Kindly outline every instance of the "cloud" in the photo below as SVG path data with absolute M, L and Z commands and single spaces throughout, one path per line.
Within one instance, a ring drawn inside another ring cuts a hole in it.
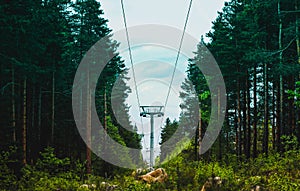
M 128 26 L 132 26 L 144 24 L 160 24 L 172 26 L 182 29 L 184 24 L 185 19 L 188 7 L 189 1 L 183 0 L 176 0 L 178 1 L 170 0 L 154 0 L 150 1 L 144 0 L 132 0 L 124 2 Z M 207 1 L 193 1 L 193 3 L 190 15 L 187 31 L 189 33 L 198 39 L 210 30 L 212 25 L 211 22 L 216 19 L 217 15 L 217 11 L 220 11 L 224 4 L 225 0 L 211 0 Z M 120 5 L 120 1 L 108 0 L 101 0 L 101 4 L 105 14 L 104 16 L 109 20 L 108 26 L 115 31 L 122 29 L 124 26 L 122 15 L 122 10 Z

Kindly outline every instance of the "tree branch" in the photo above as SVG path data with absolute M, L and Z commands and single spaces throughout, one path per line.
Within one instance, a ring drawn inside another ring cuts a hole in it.
M 8 83 L 1 88 L 0 91 L 2 95 L 3 95 L 6 88 L 11 85 L 15 84 L 16 86 L 16 83 L 10 82 Z
M 300 13 L 300 10 L 296 10 L 294 11 L 281 11 L 281 13 Z
M 275 52 L 266 52 L 270 54 L 269 56 L 272 56 L 283 52 L 289 48 L 296 39 L 296 37 L 294 37 L 288 44 L 287 46 L 282 49 Z

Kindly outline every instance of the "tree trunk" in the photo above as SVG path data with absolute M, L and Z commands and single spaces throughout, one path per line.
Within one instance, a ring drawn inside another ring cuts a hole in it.
M 269 121 L 268 114 L 268 76 L 267 72 L 268 68 L 268 64 L 266 63 L 265 62 L 264 69 L 264 125 L 263 142 L 263 151 L 267 156 L 268 154 L 268 147 L 269 139 L 268 141 L 269 136 L 269 132 L 268 119 Z
M 21 133 L 22 139 L 22 164 L 25 165 L 27 164 L 27 158 L 26 154 L 27 150 L 27 81 L 26 77 L 25 77 L 23 85 L 23 111 L 22 116 L 23 114 L 22 121 L 22 135 Z
M 222 131 L 223 133 L 222 128 L 219 135 L 219 152 L 218 156 L 219 155 L 218 157 L 221 162 L 222 158 L 222 147 L 223 149 L 222 144 L 222 133 L 223 135 Z M 221 95 L 220 88 L 218 88 L 218 120 L 219 122 L 219 118 L 221 113 L 221 102 L 220 98 L 221 100 Z
M 299 24 L 299 18 L 298 14 L 300 13 L 297 13 L 299 4 L 298 3 L 299 0 L 295 0 L 295 4 L 296 18 L 296 30 L 295 28 L 296 38 L 297 53 L 298 59 L 298 64 L 300 64 L 300 41 Z M 299 110 L 298 109 L 294 112 L 296 112 L 295 119 L 296 117 L 295 122 L 299 120 L 300 116 Z M 295 128 L 299 129 L 299 123 L 296 123 L 296 127 Z M 296 136 L 300 137 L 300 132 L 298 129 L 298 135 Z M 300 79 L 300 75 L 299 73 L 299 77 Z
M 281 123 L 280 112 L 281 114 L 280 107 L 280 84 L 278 80 L 276 83 L 277 92 L 276 93 L 276 141 L 277 151 L 281 151 L 281 132 L 282 134 L 281 127 Z
M 104 86 L 104 96 L 103 94 L 104 102 L 104 111 L 103 126 L 105 132 L 103 133 L 105 133 L 104 140 L 105 138 L 103 147 L 105 152 L 107 151 L 107 147 L 108 145 L 106 144 L 107 136 L 107 122 L 106 118 L 107 114 L 107 107 L 106 92 L 106 86 Z M 104 165 L 103 168 L 105 176 L 107 175 L 109 170 L 108 166 L 106 162 L 104 162 L 103 165 Z
M 54 136 L 55 120 L 55 73 L 53 70 L 52 75 L 52 89 L 51 104 L 52 102 L 51 109 L 51 145 L 54 146 Z
M 225 117 L 226 123 L 226 152 L 229 152 L 230 150 L 230 145 L 229 141 L 230 142 L 229 138 L 230 126 L 229 110 L 229 108 L 226 108 L 226 113 Z
M 198 144 L 199 136 L 198 138 L 199 133 L 199 129 L 200 128 L 198 128 L 197 129 L 195 134 L 194 143 L 194 151 L 195 161 L 199 161 L 199 158 L 198 155 L 199 157 L 198 152 Z M 198 126 L 199 127 L 199 119 L 198 120 Z M 162 159 L 162 156 L 161 157 Z
M 37 134 L 35 125 L 36 123 L 36 88 L 34 85 L 32 89 L 31 106 L 31 122 L 30 133 L 31 141 L 29 140 L 31 142 L 30 147 L 30 155 L 31 164 L 33 164 L 33 160 L 35 159 L 35 154 L 37 151 L 37 144 L 34 144 L 36 141 Z
M 235 148 L 234 148 L 236 151 L 236 155 L 239 156 L 238 149 L 239 151 L 238 146 L 238 116 L 237 105 L 234 111 L 235 116 L 234 118 L 234 122 L 235 136 Z
M 276 149 L 276 82 L 273 82 L 273 86 L 271 87 L 273 87 L 272 102 L 273 102 L 272 107 L 272 144 L 274 152 Z
M 247 69 L 246 86 L 246 94 L 247 100 L 246 98 L 247 105 L 246 103 L 247 107 L 247 131 L 246 142 L 247 140 L 246 147 L 246 156 L 248 160 L 250 157 L 251 141 L 251 126 L 250 121 L 251 123 L 250 118 L 251 117 L 250 114 L 251 109 L 250 106 L 250 93 L 249 76 L 248 71 Z
M 289 129 L 288 130 L 288 135 L 292 135 L 294 134 L 296 129 L 295 128 L 295 111 L 294 104 L 295 106 L 294 99 L 288 99 L 288 110 L 287 110 L 289 118 L 288 125 Z M 295 91 L 294 85 L 295 83 L 294 78 L 293 76 L 289 76 L 288 79 L 288 89 L 294 91 Z
M 91 148 L 90 150 L 91 142 L 91 94 L 89 84 L 90 84 L 89 80 L 89 67 L 87 67 L 87 88 L 87 98 L 86 103 L 87 101 L 86 119 L 86 134 L 87 138 L 86 155 L 86 159 L 87 163 L 86 164 L 86 168 L 87 174 L 91 174 Z
M 240 89 L 240 79 L 238 76 L 237 83 L 237 116 L 238 114 L 237 121 L 237 153 L 238 157 L 240 156 L 242 151 L 241 146 L 242 148 L 241 139 L 241 106 Z
M 16 112 L 15 95 L 15 71 L 13 63 L 12 65 L 12 91 L 11 89 L 12 93 L 11 101 L 12 107 L 12 140 L 14 144 L 16 141 Z
M 254 68 L 254 72 L 253 76 L 254 74 L 253 83 L 253 106 L 254 104 L 253 113 L 253 158 L 256 158 L 257 156 L 257 82 L 256 69 L 257 71 L 256 65 Z
M 279 56 L 279 60 L 280 68 L 282 67 L 283 57 L 282 45 L 282 22 L 281 7 L 280 0 L 278 0 L 278 7 L 279 25 L 279 35 L 278 44 L 280 52 Z M 280 132 L 281 136 L 283 132 L 283 77 L 281 73 L 280 75 L 279 82 L 279 86 L 280 104 L 280 109 L 279 113 L 280 123 Z
M 243 152 L 246 156 L 247 152 L 247 86 L 246 82 L 247 84 L 247 80 L 245 77 L 245 82 L 246 86 L 244 90 L 243 91 L 243 120 L 242 118 L 243 122 Z
M 202 133 L 202 112 L 201 114 L 202 110 L 200 109 L 199 113 L 199 117 L 198 132 L 198 136 L 199 142 L 198 140 L 199 147 L 198 160 L 202 159 L 201 158 L 202 146 L 201 148 L 202 142 L 202 136 L 203 138 Z
M 107 122 L 106 118 L 107 114 L 107 100 L 106 96 L 107 98 L 106 93 L 106 86 L 104 86 L 104 129 L 106 133 L 107 131 Z
M 42 115 L 42 89 L 43 88 L 39 87 L 38 100 L 38 114 L 37 119 L 38 117 L 37 122 L 37 141 L 39 146 L 38 150 L 40 150 L 41 140 L 41 128 L 42 122 L 41 124 L 42 119 L 41 121 Z
M 296 31 L 295 29 L 296 37 L 296 42 L 297 50 L 298 60 L 298 64 L 300 64 L 300 39 L 299 35 L 300 37 L 299 30 L 299 19 L 298 14 L 300 13 L 297 13 L 298 9 L 298 1 L 300 0 L 295 0 L 295 4 L 296 18 Z

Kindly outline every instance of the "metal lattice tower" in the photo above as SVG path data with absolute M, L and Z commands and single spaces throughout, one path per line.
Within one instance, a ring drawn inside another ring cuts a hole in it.
M 151 128 L 150 139 L 150 167 L 153 167 L 154 165 L 154 117 L 161 117 L 165 114 L 162 112 L 162 108 L 165 106 L 140 106 L 142 110 L 142 113 L 141 111 L 140 116 L 145 117 L 149 117 L 150 119 Z

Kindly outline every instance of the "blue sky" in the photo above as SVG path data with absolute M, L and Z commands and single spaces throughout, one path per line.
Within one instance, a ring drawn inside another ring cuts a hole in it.
M 171 78 L 177 53 L 177 47 L 170 49 L 162 46 L 148 45 L 133 47 L 132 53 L 136 78 L 141 105 L 151 105 L 164 104 L 166 97 L 168 88 Z M 128 27 L 147 24 L 157 24 L 175 27 L 182 30 L 184 25 L 186 15 L 189 2 L 188 0 L 124 0 L 127 22 Z M 201 36 L 206 34 L 211 28 L 211 22 L 217 18 L 217 11 L 221 10 L 224 4 L 225 0 L 194 0 L 186 32 L 195 38 L 200 40 Z M 125 51 L 120 53 L 126 65 L 129 69 L 129 77 L 131 78 L 128 83 L 132 90 L 127 100 L 130 107 L 131 122 L 137 125 L 139 133 L 145 133 L 145 138 L 143 141 L 143 151 L 144 159 L 148 160 L 149 152 L 146 152 L 149 147 L 149 118 L 143 118 L 143 129 L 140 123 L 139 111 L 136 98 L 131 66 L 129 60 L 128 51 Z M 180 111 L 179 105 L 181 101 L 179 97 L 180 86 L 185 77 L 188 56 L 180 55 L 173 82 L 167 107 L 165 109 L 165 118 L 169 117 L 172 119 L 178 118 Z M 121 5 L 119 0 L 101 0 L 101 8 L 104 12 L 104 17 L 109 20 L 108 26 L 115 32 L 124 29 Z M 159 155 L 159 141 L 161 118 L 155 120 L 155 155 Z M 124 39 L 113 38 L 122 44 L 125 44 Z M 179 46 L 180 37 L 175 40 Z M 135 37 L 129 33 L 130 39 Z M 143 38 L 147 38 L 146 34 Z

